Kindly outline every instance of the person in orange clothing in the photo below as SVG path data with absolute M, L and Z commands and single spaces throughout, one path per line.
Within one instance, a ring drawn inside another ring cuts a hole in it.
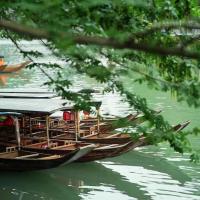
M 1 66 L 5 65 L 4 58 L 5 57 L 0 55 L 0 66 Z
M 3 71 L 6 67 L 6 65 L 4 60 L 4 56 L 1 56 L 0 54 L 0 71 Z

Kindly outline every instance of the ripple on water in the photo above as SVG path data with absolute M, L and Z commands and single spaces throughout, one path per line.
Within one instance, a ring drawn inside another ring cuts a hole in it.
M 200 197 L 198 196 L 193 193 L 198 192 L 198 188 L 196 184 L 192 182 L 187 182 L 183 184 L 176 180 L 173 180 L 168 174 L 159 172 L 157 171 L 146 169 L 143 167 L 134 166 L 120 165 L 112 164 L 104 162 L 102 164 L 113 171 L 118 173 L 126 180 L 131 183 L 133 183 L 139 186 L 139 188 L 147 193 L 147 195 L 151 197 L 151 199 L 183 199 L 195 199 L 193 200 L 200 199 Z
M 113 187 L 108 186 L 104 185 L 100 186 L 83 186 L 80 188 L 88 189 L 88 192 L 86 193 L 81 193 L 79 196 L 84 199 L 89 200 L 95 200 L 100 199 L 98 200 L 103 199 L 105 200 L 109 199 L 122 200 L 136 200 L 136 198 L 128 196 L 129 195 L 124 194 L 117 190 Z

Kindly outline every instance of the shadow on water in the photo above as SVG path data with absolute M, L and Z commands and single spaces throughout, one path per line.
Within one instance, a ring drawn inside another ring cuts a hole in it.
M 145 191 L 141 191 L 136 184 L 131 183 L 126 180 L 118 173 L 111 170 L 104 166 L 100 163 L 94 162 L 88 163 L 75 163 L 70 165 L 64 166 L 54 169 L 42 171 L 34 172 L 8 172 L 0 173 L 1 180 L 0 185 L 0 196 L 4 199 L 14 199 L 16 200 L 37 199 L 80 199 L 82 195 L 82 198 L 91 192 L 96 193 L 100 192 L 103 193 L 109 193 L 116 196 L 123 195 L 122 197 L 125 199 L 129 198 L 134 199 L 131 197 L 146 199 Z
M 166 174 L 181 185 L 192 180 L 177 167 L 169 163 L 165 160 L 161 158 L 149 156 L 143 153 L 135 151 L 133 151 L 122 156 L 97 162 L 83 163 L 76 163 L 49 170 L 30 172 L 1 172 L 0 175 L 1 179 L 0 184 L 0 196 L 4 199 L 24 200 L 29 199 L 33 200 L 38 199 L 42 199 L 61 200 L 66 198 L 69 199 L 81 199 L 79 198 L 87 199 L 88 195 L 96 199 L 95 197 L 96 193 L 106 193 L 118 196 L 123 194 L 123 199 L 149 199 L 150 195 L 140 184 L 140 180 L 137 180 L 137 175 L 141 173 L 141 169 L 144 170 L 154 171 L 158 173 Z M 133 181 L 125 176 L 126 173 L 130 173 L 126 176 L 131 176 L 131 173 L 127 170 L 130 166 L 133 169 L 135 174 L 135 180 Z M 122 173 L 118 168 L 122 167 Z M 156 181 L 154 176 L 153 181 Z
M 170 181 L 181 187 L 192 179 L 184 173 L 177 167 L 160 158 L 151 157 L 139 152 L 131 152 L 125 155 L 115 158 L 102 160 L 104 161 L 80 164 L 76 163 L 69 166 L 60 167 L 59 169 L 51 170 L 49 172 L 50 176 L 58 182 L 62 183 L 69 186 L 70 185 L 78 190 L 81 195 L 87 197 L 87 194 L 90 194 L 92 190 L 94 196 L 96 192 L 106 192 L 110 193 L 123 194 L 125 199 L 132 197 L 140 199 L 149 199 L 149 195 L 147 191 L 143 188 L 141 190 L 141 186 L 139 180 L 133 181 L 131 179 L 127 179 L 123 174 L 127 172 L 126 168 L 130 167 L 137 170 L 137 167 L 143 168 L 142 170 L 146 172 L 147 170 L 152 172 L 153 171 L 155 172 L 154 176 L 160 176 L 160 174 L 164 175 L 169 176 Z M 116 167 L 122 167 L 122 174 Z M 141 171 L 135 171 L 136 177 Z M 155 177 L 152 177 L 154 182 L 156 181 Z M 167 180 L 163 180 L 164 183 Z M 126 175 L 130 176 L 131 174 Z
M 137 166 L 142 167 L 148 170 L 151 170 L 156 171 L 162 173 L 168 174 L 173 180 L 177 180 L 180 184 L 184 184 L 186 182 L 191 181 L 191 178 L 179 168 L 179 167 L 172 164 L 165 159 L 158 156 L 156 156 L 148 155 L 148 154 L 136 151 L 133 151 L 118 157 L 112 158 L 112 162 L 118 165 L 133 166 Z M 106 161 L 107 161 L 107 159 L 103 160 Z
M 55 178 L 58 182 L 61 182 L 65 184 L 67 183 L 73 187 L 77 189 L 82 196 L 84 196 L 92 192 L 90 191 L 93 191 L 94 196 L 96 192 L 111 193 L 114 195 L 118 196 L 121 194 L 125 199 L 133 197 L 145 199 L 145 193 L 144 191 L 140 191 L 137 184 L 133 184 L 124 180 L 122 176 L 118 173 L 111 170 L 105 167 L 100 163 L 95 162 L 91 162 L 89 163 L 77 163 L 73 164 L 70 166 L 64 166 L 54 170 L 49 171 L 50 175 Z
M 37 199 L 50 200 L 75 199 L 80 199 L 77 194 L 73 187 L 67 187 L 62 183 L 51 177 L 50 172 L 46 173 L 45 170 L 44 171 L 22 172 L 1 172 L 0 175 L 1 179 L 0 184 L 0 199 L 5 200 L 11 200 L 9 199 L 18 200 L 39 200 Z

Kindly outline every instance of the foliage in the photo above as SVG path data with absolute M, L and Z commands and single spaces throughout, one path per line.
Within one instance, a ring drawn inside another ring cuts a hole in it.
M 200 107 L 200 88 L 199 73 L 200 45 L 199 40 L 200 36 L 199 32 L 200 26 L 199 20 L 200 12 L 199 4 L 197 0 L 150 0 L 143 1 L 135 0 L 68 0 L 55 0 L 51 1 L 47 0 L 0 0 L 0 16 L 1 38 L 7 38 L 11 40 L 24 56 L 34 61 L 32 67 L 37 67 L 42 70 L 44 74 L 48 76 L 49 80 L 46 84 L 54 88 L 54 90 L 64 97 L 75 101 L 79 107 L 86 107 L 89 105 L 84 102 L 89 100 L 90 95 L 86 94 L 79 94 L 68 91 L 72 82 L 61 75 L 59 65 L 45 64 L 38 64 L 36 58 L 42 56 L 39 52 L 28 52 L 21 49 L 17 42 L 23 39 L 27 40 L 38 39 L 51 51 L 52 55 L 66 61 L 71 68 L 75 69 L 77 73 L 91 77 L 104 84 L 105 91 L 117 91 L 124 95 L 129 104 L 137 110 L 141 111 L 145 114 L 145 118 L 149 121 L 149 125 L 153 130 L 150 135 L 146 133 L 152 141 L 168 141 L 175 150 L 182 153 L 187 150 L 192 151 L 187 140 L 186 135 L 181 135 L 171 133 L 169 124 L 160 115 L 154 116 L 151 109 L 149 109 L 145 99 L 141 98 L 136 94 L 126 88 L 121 78 L 133 74 L 134 82 L 145 83 L 154 88 L 164 91 L 170 91 L 177 96 L 177 101 L 186 101 L 189 106 Z M 46 67 L 51 68 L 57 72 L 56 78 L 52 78 L 46 71 Z M 198 160 L 198 156 L 192 152 L 192 160 Z M 196 128 L 195 133 L 200 132 Z

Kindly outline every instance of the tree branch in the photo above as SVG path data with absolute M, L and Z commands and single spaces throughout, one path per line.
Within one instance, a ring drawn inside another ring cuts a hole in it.
M 147 35 L 152 34 L 156 32 L 157 31 L 163 30 L 168 29 L 166 30 L 179 29 L 181 28 L 185 29 L 194 30 L 199 30 L 200 28 L 200 23 L 193 21 L 183 22 L 179 21 L 181 22 L 168 21 L 168 22 L 161 23 L 157 23 L 148 28 L 144 29 L 146 30 L 140 31 L 134 34 L 134 36 L 140 37 L 149 36 Z
M 185 48 L 189 46 L 194 44 L 196 42 L 200 40 L 200 35 L 197 35 L 185 41 L 178 45 L 182 48 Z
M 24 52 L 20 46 L 18 45 L 17 41 L 15 41 L 13 37 L 10 35 L 8 31 L 7 30 L 7 34 L 10 40 L 11 40 L 18 50 L 21 50 L 19 51 L 23 53 Z M 47 76 L 52 82 L 53 80 L 53 78 L 43 69 L 41 68 L 43 67 L 37 66 L 43 74 Z M 34 63 L 35 63 L 33 59 L 28 55 L 25 56 Z
M 129 49 L 155 54 L 166 56 L 166 55 L 177 56 L 185 57 L 195 59 L 199 59 L 200 57 L 200 53 L 194 51 L 190 51 L 179 47 L 168 48 L 155 45 L 145 44 L 147 43 L 137 42 L 134 38 L 130 38 L 127 40 L 120 42 L 118 40 L 110 38 L 99 37 L 82 35 L 75 35 L 69 34 L 62 32 L 57 32 L 57 36 L 58 36 L 62 39 L 60 40 L 66 39 L 70 40 L 76 44 L 93 45 L 103 46 L 106 47 L 111 47 L 117 49 Z M 55 35 L 48 32 L 44 30 L 32 28 L 30 27 L 15 23 L 15 22 L 4 20 L 0 20 L 0 27 L 7 29 L 24 36 L 24 35 L 37 39 L 42 39 L 47 38 L 45 39 L 53 40 L 55 36 Z M 193 27 L 195 26 L 190 26 Z

